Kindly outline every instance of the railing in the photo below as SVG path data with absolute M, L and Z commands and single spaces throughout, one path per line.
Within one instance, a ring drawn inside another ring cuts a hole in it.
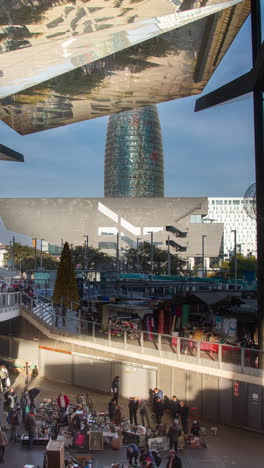
M 7 292 L 9 293 L 0 293 L 0 311 L 6 311 L 14 308 L 15 307 L 20 305 L 21 301 L 21 293 L 17 292 L 11 292 L 13 293 Z
M 65 316 L 55 313 L 52 301 L 49 300 L 45 303 L 41 301 L 30 298 L 22 293 L 22 302 L 29 312 L 38 320 L 51 329 L 52 332 L 65 336 L 85 340 L 106 346 L 111 346 L 132 352 L 186 362 L 255 376 L 264 376 L 264 371 L 258 367 L 261 359 L 264 359 L 264 353 L 258 350 L 230 345 L 226 343 L 216 343 L 208 341 L 201 341 L 145 331 L 126 329 L 128 330 L 121 330 L 116 327 L 105 327 L 100 323 L 93 321 L 88 321 L 83 319 L 78 316 L 78 312 L 68 310 Z

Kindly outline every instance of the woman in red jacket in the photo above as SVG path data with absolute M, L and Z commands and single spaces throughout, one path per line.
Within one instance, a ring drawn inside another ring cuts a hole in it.
M 59 408 L 63 409 L 67 410 L 66 409 L 69 405 L 69 399 L 67 395 L 60 393 L 59 394 L 57 400 L 57 401 Z

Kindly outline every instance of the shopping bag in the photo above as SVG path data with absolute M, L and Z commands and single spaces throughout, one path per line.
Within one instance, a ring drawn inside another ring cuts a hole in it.
M 79 433 L 78 433 L 76 437 L 75 444 L 76 445 L 81 446 L 79 447 L 84 446 L 85 436 L 83 434 Z

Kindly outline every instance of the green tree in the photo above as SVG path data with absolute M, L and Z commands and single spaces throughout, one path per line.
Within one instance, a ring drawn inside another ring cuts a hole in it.
M 68 242 L 65 242 L 63 250 L 61 256 L 58 268 L 57 273 L 53 295 L 53 300 L 63 306 L 63 311 L 70 307 L 73 301 L 73 309 L 77 309 L 79 301 L 79 297 L 77 283 L 74 272 L 71 253 Z
M 253 256 L 244 256 L 240 254 L 237 254 L 237 278 L 242 279 L 246 272 L 256 272 L 257 266 L 257 259 Z M 234 255 L 230 260 L 226 260 L 220 265 L 220 270 L 211 275 L 213 277 L 220 277 L 228 279 L 231 279 L 235 277 L 235 260 Z
M 88 265 L 89 269 L 98 271 L 107 270 L 112 270 L 114 266 L 115 260 L 111 257 L 98 249 L 90 247 L 88 249 Z M 85 247 L 81 246 L 71 247 L 71 251 L 73 262 L 75 269 L 79 264 L 81 268 L 84 268 L 86 251 Z
M 14 246 L 8 246 L 6 254 L 4 256 L 4 261 L 6 266 L 9 262 L 13 262 L 13 254 L 14 256 L 14 266 L 16 270 L 21 271 L 31 271 L 35 269 L 35 249 L 29 246 L 20 244 L 21 243 L 15 243 Z M 40 265 L 40 255 L 42 255 L 42 267 L 45 269 L 57 269 L 58 265 L 58 262 L 52 258 L 52 256 L 48 254 L 37 249 L 36 252 L 36 257 L 37 269 Z
M 167 273 L 168 263 L 168 258 L 167 251 L 159 248 L 153 245 L 153 273 L 158 275 Z M 147 242 L 144 242 L 139 245 L 138 252 L 138 258 L 139 268 L 140 272 L 145 273 L 151 273 L 151 244 Z M 128 270 L 136 272 L 137 268 L 137 249 L 133 248 L 129 248 L 124 254 L 127 261 L 128 266 Z M 175 275 L 183 273 L 184 271 L 185 262 L 176 255 L 171 254 L 171 274 Z
M 256 272 L 257 266 L 257 261 L 255 257 L 253 256 L 246 256 L 246 257 L 238 253 L 237 258 L 237 277 L 239 278 L 243 278 L 245 272 Z M 229 264 L 229 273 L 231 278 L 234 278 L 235 274 L 235 260 L 234 256 L 230 259 Z

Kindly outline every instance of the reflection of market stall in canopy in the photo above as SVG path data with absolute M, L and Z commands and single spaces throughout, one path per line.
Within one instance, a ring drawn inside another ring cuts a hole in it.
M 208 313 L 211 312 L 212 324 L 212 331 L 223 338 L 227 339 L 230 343 L 239 341 L 245 337 L 252 339 L 256 328 L 257 320 L 257 300 L 253 298 L 250 299 L 242 297 L 240 293 L 216 292 L 201 292 L 199 293 L 195 293 L 195 296 L 202 300 L 208 307 Z
M 119 304 L 107 304 L 103 306 L 102 321 L 102 330 L 108 333 L 109 327 L 111 327 L 111 334 L 117 336 L 122 336 L 124 332 L 127 332 L 127 336 L 132 339 L 138 338 L 138 333 L 141 328 L 141 323 L 144 316 L 148 314 L 152 314 L 152 309 L 150 306 L 150 302 L 138 301 L 132 301 L 128 302 Z
M 217 343 L 241 344 L 242 339 L 246 337 L 253 338 L 254 331 L 256 327 L 256 299 L 244 299 L 240 292 L 229 293 L 231 291 L 217 291 L 215 292 L 200 292 L 176 296 L 169 300 L 150 304 L 153 310 L 151 314 L 144 316 L 143 327 L 145 331 L 144 338 L 153 341 L 158 337 L 155 333 L 170 335 L 173 337 L 171 344 L 177 347 L 177 337 L 182 337 L 181 346 L 189 345 L 185 339 L 203 341 L 200 349 L 203 351 L 213 351 L 218 352 L 218 347 Z M 194 349 L 196 345 L 193 340 Z M 208 344 L 215 343 L 215 346 Z

